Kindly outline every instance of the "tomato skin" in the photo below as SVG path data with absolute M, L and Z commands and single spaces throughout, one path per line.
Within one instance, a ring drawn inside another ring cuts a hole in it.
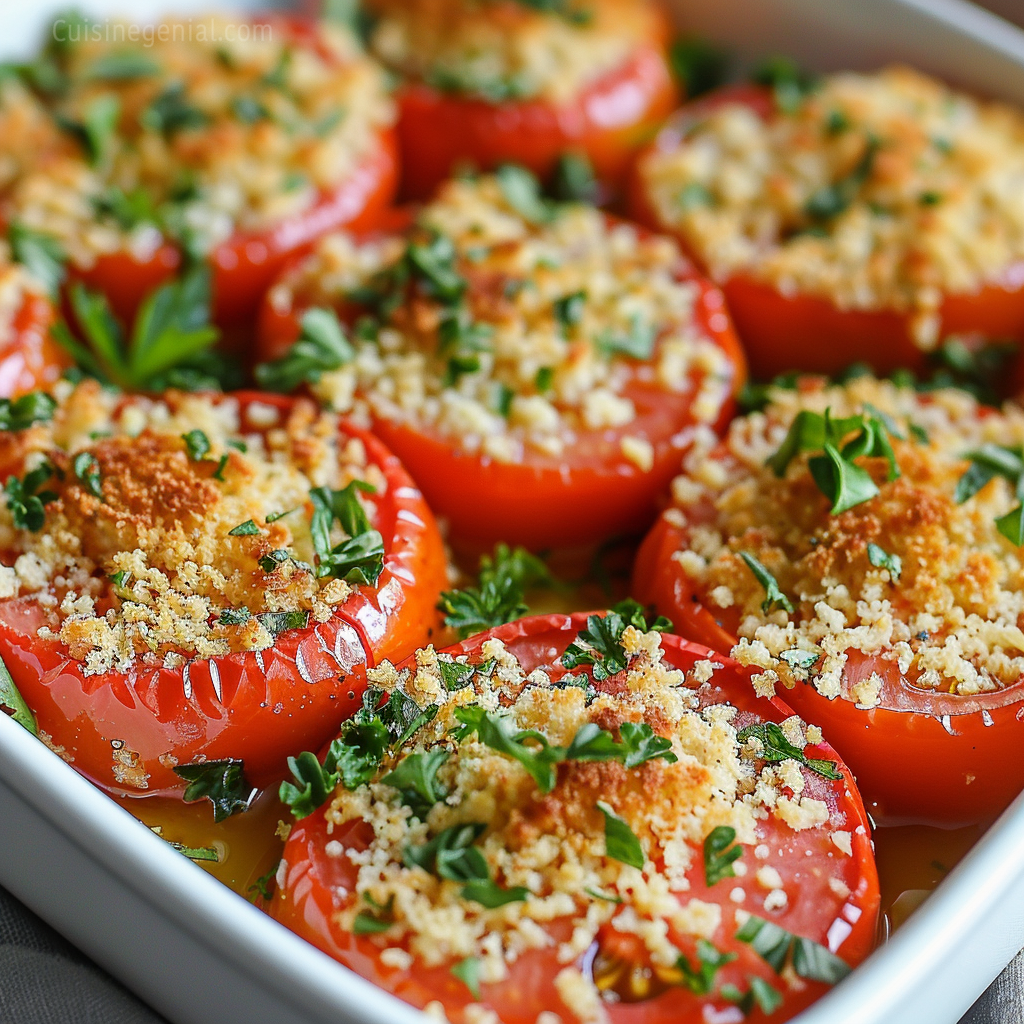
M 52 303 L 40 294 L 27 293 L 11 324 L 10 336 L 6 344 L 0 347 L 0 397 L 12 398 L 34 390 L 48 390 L 71 363 L 70 358 L 50 336 L 50 328 L 57 318 Z
M 808 682 L 798 683 L 793 690 L 780 690 L 786 702 L 807 721 L 821 725 L 850 766 L 876 821 L 895 824 L 911 821 L 948 827 L 991 821 L 1024 787 L 1024 766 L 1018 753 L 1024 740 L 1024 679 L 998 692 L 963 697 L 922 690 L 904 679 L 893 662 L 850 651 L 842 683 L 845 692 L 875 671 L 884 679 L 880 705 L 867 711 L 841 697 L 829 701 Z M 737 643 L 738 620 L 727 611 L 715 617 L 703 606 L 697 586 L 671 554 L 686 545 L 687 530 L 661 517 L 640 547 L 634 569 L 633 594 L 671 619 L 682 636 L 727 652 Z
M 668 393 L 653 385 L 634 379 L 622 392 L 636 407 L 637 417 L 623 428 L 580 432 L 566 457 L 554 458 L 530 452 L 522 463 L 501 463 L 481 455 L 462 452 L 447 437 L 375 417 L 371 429 L 397 455 L 413 475 L 435 513 L 449 521 L 452 545 L 471 553 L 489 549 L 498 539 L 537 550 L 554 546 L 585 547 L 609 538 L 642 531 L 650 522 L 690 443 L 692 393 Z M 737 394 L 747 376 L 744 356 L 729 319 L 720 290 L 688 269 L 679 278 L 696 282 L 701 293 L 693 307 L 698 328 L 721 348 L 732 368 L 731 395 Z M 257 351 L 260 362 L 282 357 L 299 334 L 302 309 L 278 310 L 265 300 L 260 315 Z M 654 466 L 645 472 L 621 454 L 621 438 L 635 434 L 648 438 L 654 449 Z M 735 403 L 730 395 L 712 428 L 722 431 L 734 413 Z
M 543 99 L 492 103 L 483 99 L 447 94 L 420 83 L 407 84 L 399 91 L 399 139 L 402 164 L 402 195 L 409 199 L 425 199 L 461 165 L 470 164 L 483 171 L 507 162 L 516 162 L 544 179 L 553 171 L 558 157 L 567 151 L 585 152 L 600 180 L 616 188 L 621 183 L 636 148 L 646 141 L 676 104 L 679 97 L 666 61 L 662 40 L 641 44 L 625 63 L 586 88 L 574 101 L 557 106 Z
M 250 343 L 252 328 L 264 293 L 289 260 L 307 251 L 321 235 L 339 228 L 362 230 L 373 227 L 389 207 L 396 191 L 398 174 L 397 139 L 392 129 L 380 133 L 377 145 L 333 192 L 321 196 L 316 205 L 261 232 L 238 233 L 214 249 L 208 260 L 212 273 L 213 308 L 212 319 L 222 331 L 224 346 L 230 349 L 242 349 Z M 165 242 L 147 261 L 139 261 L 126 251 L 100 256 L 90 268 L 69 266 L 69 278 L 106 294 L 116 317 L 124 324 L 133 323 L 140 304 L 149 292 L 174 277 L 181 265 L 181 254 L 175 246 Z
M 387 492 L 377 503 L 378 527 L 385 540 L 385 568 L 376 588 L 360 586 L 327 622 L 280 634 L 273 648 L 190 662 L 185 669 L 145 668 L 128 673 L 84 674 L 82 664 L 68 658 L 59 645 L 35 636 L 43 616 L 31 599 L 17 599 L 0 604 L 0 654 L 41 728 L 81 772 L 106 789 L 131 796 L 180 794 L 183 784 L 170 768 L 199 759 L 244 759 L 248 780 L 261 787 L 284 776 L 286 757 L 304 749 L 317 749 L 359 705 L 363 684 L 351 671 L 358 665 L 402 657 L 428 641 L 437 625 L 436 600 L 446 582 L 444 547 L 429 508 L 396 457 L 372 436 L 345 422 L 338 425 L 345 437 L 359 438 L 366 447 L 368 462 L 379 466 L 387 481 Z M 238 393 L 242 409 L 255 402 L 289 408 L 290 399 L 254 392 Z M 129 760 L 130 772 L 113 760 L 112 747 Z M 135 784 L 142 773 L 148 775 L 145 786 Z
M 901 367 L 919 371 L 926 366 L 928 353 L 915 342 L 912 327 L 914 313 L 893 309 L 842 309 L 829 299 L 813 295 L 785 295 L 773 285 L 740 271 L 720 283 L 755 377 L 766 379 L 797 369 L 803 372 L 834 375 L 855 363 L 866 363 L 881 377 Z M 951 335 L 970 334 L 986 339 L 1024 339 L 1024 264 L 1007 267 L 1000 282 L 988 283 L 972 293 L 944 293 L 939 312 L 939 340 Z M 735 86 L 722 89 L 677 110 L 654 142 L 639 154 L 629 181 L 627 204 L 631 217 L 657 230 L 674 233 L 698 266 L 704 263 L 680 233 L 663 223 L 647 196 L 640 168 L 647 153 L 674 149 L 693 122 L 720 106 L 737 102 L 748 106 L 764 121 L 775 115 L 770 91 L 756 86 Z
M 325 847 L 331 839 L 350 849 L 366 849 L 373 834 L 363 821 L 353 821 L 328 831 L 324 808 L 294 824 L 284 851 L 284 878 L 268 910 L 274 918 L 359 974 L 419 1008 L 439 999 L 453 1024 L 465 1024 L 465 1007 L 475 1001 L 446 966 L 428 968 L 417 962 L 405 970 L 380 962 L 381 946 L 368 937 L 345 932 L 333 919 L 357 884 L 357 869 L 346 856 L 328 856 Z M 835 920 L 812 897 L 794 904 L 774 920 L 793 932 L 825 943 L 835 927 L 842 936 L 837 947 L 844 960 L 855 965 L 867 956 L 873 947 L 880 900 L 867 817 L 850 775 L 828 745 L 813 748 L 814 755 L 835 760 L 844 775 L 842 805 L 853 844 L 853 857 L 841 859 L 851 893 Z M 542 950 L 529 950 L 509 966 L 509 977 L 499 983 L 481 985 L 481 1002 L 497 1011 L 503 1024 L 534 1024 L 541 1010 L 560 1012 L 564 1020 L 575 1019 L 559 997 L 553 978 L 565 964 L 557 962 L 553 946 Z M 453 655 L 477 653 L 488 638 L 500 638 L 528 672 L 538 667 L 550 670 L 586 623 L 587 613 L 538 615 L 493 629 L 447 649 Z M 604 1005 L 610 1024 L 704 1024 L 706 1001 L 680 988 L 671 988 L 651 1000 L 635 1003 L 612 1003 Z M 792 860 L 772 860 L 784 872 L 797 865 L 792 879 L 786 874 L 786 885 L 800 887 L 802 895 L 821 880 L 817 856 L 810 856 L 805 832 L 797 833 L 779 825 L 766 840 L 786 849 Z M 710 699 L 727 699 L 743 711 L 778 722 L 792 714 L 782 701 L 757 699 L 750 688 L 740 683 L 746 672 L 729 659 L 715 658 L 737 671 L 736 686 L 717 686 Z M 734 952 L 738 959 L 722 971 L 718 980 L 742 984 L 753 973 L 784 988 L 765 963 L 731 934 L 716 934 L 714 942 L 724 952 Z M 828 989 L 820 983 L 809 983 L 799 992 L 786 991 L 784 1005 L 770 1019 L 755 1009 L 747 1020 L 785 1020 L 821 996 Z M 662 642 L 668 664 L 686 669 L 714 652 L 671 635 Z M 693 872 L 689 896 L 732 907 L 726 881 L 709 890 L 700 871 Z M 571 921 L 565 917 L 544 925 L 557 944 L 571 935 Z M 832 873 L 837 870 L 823 834 L 820 855 Z M 759 904 L 750 900 L 745 909 L 757 914 Z M 632 939 L 610 930 L 609 938 Z M 801 873 L 798 866 L 810 861 L 807 872 Z

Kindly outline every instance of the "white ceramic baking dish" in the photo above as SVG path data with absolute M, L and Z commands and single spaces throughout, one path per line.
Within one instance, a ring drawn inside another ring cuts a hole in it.
M 281 927 L 177 853 L 9 719 L 0 714 L 0 882 L 176 1024 L 423 1024 L 422 1015 L 351 973 Z M 1024 796 L 1014 804 L 901 930 L 843 983 L 799 1018 L 800 1024 L 954 1024 L 1024 943 Z M 788 53 L 813 69 L 870 67 L 900 59 L 975 91 L 1024 103 L 1024 33 L 959 0 L 674 0 L 680 23 L 752 60 L 769 53 Z M 58 3 L 16 5 L 5 0 L 0 11 L 0 57 L 25 53 Z M 195 10 L 209 5 L 202 0 L 136 3 L 130 5 L 134 17 L 144 17 L 161 6 Z M 79 5 L 102 14 L 129 5 L 96 1 Z

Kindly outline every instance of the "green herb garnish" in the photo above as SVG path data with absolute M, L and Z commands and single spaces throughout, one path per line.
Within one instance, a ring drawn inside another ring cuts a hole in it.
M 734 845 L 736 838 L 735 829 L 729 826 L 716 826 L 705 838 L 703 845 L 703 855 L 706 886 L 711 887 L 726 877 L 735 877 L 734 862 L 742 856 L 743 848 L 738 844 Z
M 218 823 L 235 814 L 246 810 L 255 791 L 245 777 L 243 760 L 223 759 L 175 766 L 173 772 L 188 783 L 182 798 L 187 804 L 206 798 L 213 804 L 214 821 Z
M 44 286 L 50 296 L 55 298 L 65 278 L 67 256 L 60 242 L 52 236 L 27 227 L 19 222 L 13 222 L 8 229 L 8 240 L 14 261 L 22 264 L 33 278 Z
M 795 611 L 791 601 L 782 591 L 774 575 L 754 556 L 746 552 L 740 551 L 739 555 L 765 590 L 766 595 L 761 607 L 763 613 L 768 614 L 776 605 L 791 614 Z
M 639 840 L 625 820 L 621 818 L 602 800 L 595 805 L 604 818 L 606 849 L 606 856 L 641 870 L 645 863 L 645 857 Z
M 738 731 L 737 738 L 740 743 L 746 743 L 753 739 L 758 741 L 756 749 L 758 757 L 770 763 L 775 763 L 790 759 L 795 760 L 817 774 L 832 781 L 840 781 L 844 778 L 833 761 L 807 757 L 803 749 L 790 742 L 779 725 L 772 722 L 763 722 L 744 727 Z
M 0 431 L 18 431 L 23 430 L 37 423 L 50 422 L 57 405 L 56 401 L 47 393 L 35 390 L 16 399 L 0 398 Z
M 318 382 L 324 373 L 338 369 L 352 360 L 355 353 L 336 314 L 330 309 L 315 307 L 304 312 L 301 321 L 301 332 L 299 338 L 282 358 L 273 362 L 259 364 L 254 371 L 257 381 L 264 389 L 285 393 L 293 391 L 303 384 Z
M 0 658 L 0 711 L 5 713 L 34 736 L 38 736 L 38 729 L 34 714 L 24 700 L 4 662 Z
M 697 967 L 693 966 L 685 955 L 680 954 L 677 963 L 677 968 L 683 976 L 683 983 L 687 989 L 696 995 L 707 995 L 712 992 L 717 971 L 738 957 L 733 953 L 721 953 L 711 942 L 700 938 L 697 943 Z
M 15 528 L 38 532 L 45 522 L 45 505 L 55 500 L 58 496 L 55 491 L 39 489 L 54 476 L 54 467 L 46 461 L 20 479 L 14 476 L 9 477 L 4 488 L 8 508 L 11 513 Z
M 849 974 L 851 967 L 824 947 L 812 940 L 796 936 L 777 925 L 752 914 L 736 933 L 736 938 L 749 944 L 772 968 L 779 975 L 789 960 L 795 973 L 804 979 L 832 985 L 836 984 Z
M 375 488 L 362 480 L 354 480 L 340 490 L 320 487 L 310 490 L 310 499 L 314 507 L 310 530 L 317 557 L 316 574 L 319 578 L 334 577 L 353 583 L 375 586 L 383 571 L 385 551 L 382 534 L 373 528 L 357 496 L 358 492 L 375 493 Z M 349 537 L 336 545 L 331 545 L 330 530 L 336 518 Z

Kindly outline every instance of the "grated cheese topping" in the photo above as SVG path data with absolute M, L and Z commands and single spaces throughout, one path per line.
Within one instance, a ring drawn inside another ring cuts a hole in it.
M 89 268 L 98 256 L 126 249 L 141 260 L 150 257 L 168 233 L 196 252 L 206 253 L 238 231 L 257 231 L 310 208 L 321 194 L 335 188 L 376 145 L 379 131 L 394 121 L 382 69 L 363 55 L 353 33 L 335 24 L 317 23 L 310 42 L 297 43 L 281 21 L 259 22 L 216 16 L 146 25 L 151 44 L 140 44 L 140 25 L 111 21 L 95 39 L 88 25 L 62 24 L 69 41 L 53 55 L 68 88 L 50 102 L 57 123 L 69 126 L 64 138 L 72 142 L 80 133 L 74 125 L 99 125 L 105 111 L 109 118 L 85 147 L 73 143 L 70 154 L 39 153 L 4 199 L 4 215 L 58 238 L 76 265 Z
M 662 21 L 658 10 L 646 0 L 574 0 L 544 5 L 513 0 L 372 0 L 371 9 L 379 16 L 370 41 L 371 50 L 388 66 L 402 74 L 446 92 L 474 95 L 496 102 L 540 97 L 558 103 L 568 103 L 592 82 L 623 64 L 638 45 L 661 39 Z
M 337 848 L 359 870 L 355 890 L 339 894 L 338 925 L 352 931 L 358 915 L 386 909 L 389 926 L 371 939 L 385 949 L 400 946 L 429 968 L 477 956 L 481 982 L 503 981 L 510 963 L 525 951 L 557 944 L 545 926 L 558 921 L 559 994 L 579 1021 L 592 1020 L 608 997 L 580 967 L 583 957 L 606 926 L 638 936 L 655 964 L 670 968 L 678 962 L 680 942 L 724 937 L 742 911 L 691 894 L 691 878 L 704 890 L 702 841 L 717 826 L 731 826 L 744 847 L 756 847 L 773 819 L 795 829 L 823 829 L 822 842 L 845 821 L 832 789 L 792 760 L 783 766 L 759 763 L 756 738 L 740 743 L 736 731 L 754 717 L 729 705 L 701 700 L 699 676 L 712 683 L 721 665 L 703 662 L 687 674 L 664 663 L 661 635 L 627 626 L 620 639 L 628 664 L 615 683 L 594 694 L 567 675 L 558 680 L 539 668 L 528 674 L 499 639 L 485 641 L 471 668 L 457 668 L 468 660 L 426 648 L 417 653 L 414 668 L 397 671 L 389 662 L 367 672 L 370 683 L 391 694 L 397 691 L 438 712 L 403 749 L 389 754 L 373 779 L 351 790 L 339 786 L 326 813 L 329 833 L 359 819 L 373 830 L 368 844 Z M 568 747 L 582 727 L 595 725 L 617 737 L 624 723 L 645 724 L 670 742 L 675 761 L 657 758 L 627 769 L 621 761 L 566 760 L 558 764 L 553 787 L 546 795 L 522 763 L 461 730 L 459 712 L 477 708 L 505 718 L 509 735 L 530 729 L 554 746 Z M 473 844 L 486 861 L 490 878 L 504 888 L 525 887 L 526 897 L 492 909 L 462 894 L 462 882 L 446 880 L 410 860 L 407 853 L 453 827 L 476 824 L 480 831 Z M 423 812 L 404 805 L 401 792 L 383 780 L 408 756 L 447 754 L 435 775 L 444 795 Z M 646 852 L 642 870 L 608 856 L 600 804 L 625 821 Z M 771 881 L 793 886 L 775 872 Z M 459 688 L 447 689 L 455 672 Z
M 1011 483 L 997 476 L 962 504 L 956 502 L 957 483 L 971 464 L 966 454 L 988 444 L 1013 448 L 1024 443 L 1024 411 L 1011 405 L 1000 411 L 982 408 L 968 393 L 951 389 L 922 394 L 863 377 L 839 388 L 806 378 L 796 391 L 775 388 L 768 408 L 734 421 L 723 443 L 707 439 L 684 459 L 684 473 L 673 484 L 676 508 L 665 513 L 687 531 L 687 545 L 673 556 L 696 585 L 707 608 L 736 626 L 740 640 L 732 656 L 759 671 L 754 683 L 765 693 L 806 678 L 827 698 L 841 696 L 867 709 L 879 704 L 883 680 L 858 668 L 861 655 L 877 656 L 918 687 L 966 695 L 996 690 L 1016 682 L 1024 672 L 1024 563 L 1021 550 L 999 532 L 995 521 L 1018 503 Z M 904 439 L 890 437 L 901 476 L 887 482 L 885 459 L 860 457 L 855 463 L 870 472 L 880 494 L 835 516 L 811 477 L 807 454 L 796 456 L 781 479 L 764 463 L 780 446 L 797 412 L 829 410 L 836 418 L 874 409 L 890 416 Z M 791 614 L 777 603 L 764 612 L 765 590 L 738 553 L 753 555 L 773 576 L 796 610 Z M 901 561 L 898 574 L 869 560 L 869 543 Z
M 987 283 L 1019 284 L 1015 267 L 1024 257 L 1024 118 L 1015 108 L 974 99 L 912 70 L 898 67 L 871 74 L 843 73 L 827 77 L 801 101 L 765 121 L 746 105 L 730 102 L 710 112 L 686 130 L 683 142 L 651 152 L 640 169 L 660 223 L 677 231 L 717 281 L 743 272 L 773 285 L 786 295 L 807 294 L 827 298 L 843 309 L 894 309 L 915 314 L 914 334 L 922 348 L 932 348 L 938 337 L 938 313 L 944 293 L 972 293 Z
M 605 431 L 619 447 L 621 459 L 648 471 L 654 453 L 644 427 L 630 428 L 638 416 L 637 397 L 656 389 L 691 399 L 692 416 L 700 422 L 715 423 L 730 393 L 734 370 L 720 347 L 703 333 L 693 314 L 700 294 L 675 243 L 608 218 L 603 212 L 582 204 L 558 204 L 544 223 L 533 222 L 513 205 L 497 177 L 483 177 L 474 181 L 452 181 L 421 214 L 411 237 L 425 243 L 431 238 L 449 240 L 455 251 L 453 269 L 466 280 L 464 319 L 477 332 L 468 363 L 452 370 L 459 349 L 446 342 L 444 305 L 417 292 L 409 295 L 366 337 L 356 330 L 354 359 L 338 371 L 325 374 L 313 389 L 321 400 L 367 424 L 374 417 L 435 432 L 466 450 L 502 462 L 521 462 L 527 455 L 557 459 L 585 433 Z M 269 293 L 273 309 L 285 313 L 297 303 L 337 305 L 403 259 L 408 240 L 393 238 L 358 246 L 345 234 L 323 238 L 313 256 Z M 649 339 L 649 358 L 631 358 L 608 344 L 638 331 Z
M 284 415 L 271 405 L 242 407 L 234 397 L 169 392 L 161 398 L 126 397 L 87 380 L 74 388 L 62 382 L 54 419 L 17 432 L 0 432 L 0 460 L 7 485 L 0 514 L 0 598 L 29 598 L 40 614 L 39 636 L 60 642 L 88 674 L 128 670 L 137 665 L 181 666 L 186 659 L 270 648 L 280 630 L 328 619 L 351 592 L 344 580 L 315 577 L 310 488 L 343 486 L 358 478 L 383 492 L 386 483 L 378 468 L 368 464 L 362 442 L 339 435 L 337 418 L 301 399 Z M 51 472 L 36 488 L 46 509 L 41 529 L 16 523 L 12 485 L 48 462 Z M 197 458 L 182 436 L 199 430 L 210 447 Z M 347 536 L 333 523 L 332 544 Z M 287 558 L 275 562 L 274 551 L 287 552 Z

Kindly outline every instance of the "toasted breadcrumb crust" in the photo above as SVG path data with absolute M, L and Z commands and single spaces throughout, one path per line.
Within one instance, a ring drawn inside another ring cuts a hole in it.
M 526 671 L 499 639 L 486 640 L 479 653 L 480 664 L 460 689 L 447 691 L 440 666 L 454 659 L 429 647 L 417 652 L 415 669 L 398 672 L 387 662 L 367 673 L 371 682 L 388 691 L 399 689 L 422 705 L 438 703 L 438 713 L 403 750 L 392 753 L 373 781 L 351 790 L 339 787 L 326 813 L 329 833 L 355 819 L 369 823 L 374 834 L 367 849 L 354 850 L 334 842 L 333 855 L 348 857 L 358 868 L 358 884 L 336 916 L 340 927 L 350 930 L 359 911 L 388 906 L 394 923 L 377 939 L 382 948 L 401 946 L 428 968 L 478 956 L 481 982 L 500 982 L 520 954 L 553 943 L 547 924 L 568 919 L 567 938 L 558 945 L 560 995 L 580 1021 L 599 1019 L 603 996 L 578 965 L 604 925 L 639 936 L 655 965 L 672 969 L 679 959 L 678 942 L 728 933 L 735 910 L 691 896 L 688 874 L 703 879 L 701 844 L 713 827 L 732 826 L 741 845 L 759 845 L 760 823 L 771 817 L 796 829 L 840 830 L 847 818 L 836 806 L 834 791 L 792 759 L 776 766 L 758 763 L 757 739 L 741 744 L 736 730 L 754 719 L 727 704 L 702 703 L 697 692 L 723 665 L 701 661 L 687 674 L 664 663 L 661 635 L 627 626 L 620 640 L 629 660 L 620 685 L 591 699 L 564 678 L 554 687 L 544 670 Z M 615 735 L 624 722 L 645 723 L 671 743 L 677 762 L 655 759 L 628 770 L 620 762 L 562 762 L 552 792 L 543 795 L 524 766 L 472 737 L 458 738 L 457 709 L 476 705 L 509 716 L 516 729 L 540 731 L 553 745 L 568 746 L 581 727 L 591 722 Z M 506 887 L 525 886 L 530 896 L 493 910 L 461 897 L 461 885 L 407 864 L 403 852 L 450 827 L 470 823 L 486 826 L 477 842 L 493 878 Z M 382 778 L 406 755 L 433 751 L 448 752 L 436 778 L 449 794 L 420 820 Z M 641 870 L 607 856 L 600 800 L 626 821 L 645 849 L 646 863 Z M 801 750 L 806 742 L 804 728 L 796 717 L 785 724 Z
M 674 242 L 611 219 L 595 208 L 580 204 L 560 204 L 549 222 L 535 225 L 510 205 L 494 176 L 471 181 L 452 181 L 420 215 L 420 226 L 451 238 L 458 254 L 457 269 L 468 281 L 467 302 L 474 322 L 492 330 L 476 371 L 462 373 L 453 384 L 447 376 L 449 354 L 439 340 L 442 306 L 421 296 L 406 300 L 381 328 L 376 342 L 355 340 L 357 358 L 337 372 L 327 373 L 313 389 L 321 400 L 367 424 L 372 417 L 432 430 L 466 450 L 503 462 L 522 462 L 527 453 L 557 458 L 570 449 L 580 432 L 625 429 L 637 416 L 635 404 L 625 392 L 638 383 L 678 394 L 693 393 L 692 413 L 697 422 L 715 423 L 732 389 L 732 368 L 721 348 L 705 335 L 693 317 L 698 285 L 679 276 L 688 268 Z M 287 313 L 295 298 L 332 305 L 371 281 L 375 272 L 395 264 L 405 250 L 405 240 L 394 238 L 358 246 L 345 234 L 327 236 L 299 271 L 270 292 L 273 308 Z M 601 339 L 611 332 L 628 333 L 635 321 L 652 327 L 658 337 L 650 360 L 639 361 L 601 351 Z M 653 454 L 647 437 L 625 433 L 622 456 L 647 471 Z M 558 316 L 558 302 L 581 294 L 577 322 L 569 324 Z
M 938 336 L 938 312 L 944 293 L 973 293 L 987 283 L 1020 284 L 1019 265 L 1024 256 L 1024 116 L 1006 105 L 978 101 L 912 70 L 898 67 L 871 74 L 843 73 L 827 77 L 792 110 L 778 111 L 766 122 L 745 104 L 728 103 L 696 121 L 680 145 L 650 153 L 640 171 L 661 224 L 678 231 L 718 281 L 743 272 L 775 286 L 785 295 L 806 294 L 824 297 L 844 309 L 893 309 L 915 314 L 915 338 L 924 349 L 934 346 Z M 835 216 L 813 216 L 816 207 L 834 206 Z M 824 194 L 832 185 L 841 195 Z
M 685 458 L 684 473 L 673 484 L 677 510 L 665 514 L 688 529 L 688 546 L 673 556 L 694 581 L 708 609 L 738 618 L 740 643 L 731 653 L 739 660 L 760 670 L 760 685 L 769 693 L 780 679 L 787 687 L 807 677 L 825 697 L 841 696 L 868 708 L 878 704 L 882 681 L 876 674 L 851 687 L 842 683 L 850 654 L 870 655 L 891 663 L 918 687 L 967 695 L 996 690 L 1018 681 L 1024 672 L 1024 574 L 1021 551 L 998 531 L 995 521 L 1018 503 L 1010 484 L 998 477 L 961 505 L 954 500 L 957 483 L 970 464 L 965 454 L 985 443 L 1011 447 L 1024 444 L 1024 411 L 1011 405 L 1000 411 L 983 408 L 967 393 L 952 389 L 923 394 L 864 377 L 841 387 L 825 387 L 820 380 L 806 379 L 797 391 L 773 389 L 769 407 L 734 421 L 723 443 L 708 438 Z M 843 416 L 878 410 L 891 416 L 904 438 L 891 440 L 901 475 L 887 483 L 885 459 L 857 459 L 878 484 L 879 495 L 835 516 L 808 472 L 808 454 L 796 457 L 781 480 L 765 462 L 780 446 L 794 417 L 803 409 Z M 795 607 L 793 615 L 778 606 L 764 612 L 765 589 L 738 555 L 746 551 L 766 566 Z M 870 542 L 902 560 L 898 579 L 888 568 L 872 566 L 867 553 Z M 819 658 L 811 669 L 794 669 L 802 651 Z M 912 437 L 911 424 L 926 431 L 927 440 Z
M 623 65 L 638 45 L 660 40 L 663 22 L 655 6 L 644 0 L 568 0 L 563 9 L 511 0 L 374 0 L 368 5 L 379 17 L 371 38 L 371 49 L 385 64 L 404 75 L 444 91 L 478 96 L 495 101 L 541 98 L 557 103 L 570 102 L 593 81 Z
M 153 28 L 152 46 L 124 42 L 140 26 L 110 22 L 95 40 L 86 26 L 64 24 L 70 43 L 60 48 L 57 63 L 70 85 L 51 102 L 57 123 L 84 123 L 105 104 L 116 104 L 116 129 L 103 143 L 103 152 L 88 161 L 79 146 L 43 146 L 26 154 L 20 175 L 9 175 L 0 161 L 0 183 L 11 181 L 1 206 L 3 215 L 58 238 L 76 265 L 89 268 L 98 256 L 126 250 L 140 260 L 148 259 L 161 243 L 165 229 L 188 240 L 189 247 L 206 253 L 238 231 L 257 231 L 310 208 L 322 194 L 338 186 L 376 145 L 379 131 L 393 122 L 394 112 L 381 68 L 363 54 L 351 31 L 335 24 L 316 23 L 310 43 L 298 44 L 289 38 L 283 22 L 259 22 L 211 15 L 203 19 L 169 20 Z M 105 63 L 127 58 L 143 62 L 152 72 L 118 77 L 104 74 Z M 145 199 L 130 213 L 116 203 L 117 192 L 131 197 L 141 191 Z M 154 120 L 154 110 L 162 109 L 178 122 Z M 36 103 L 21 90 L 20 107 Z M 66 144 L 75 136 L 62 132 Z M 29 120 L 27 109 L 16 116 Z
M 55 470 L 43 488 L 57 495 L 45 505 L 45 521 L 38 533 L 15 526 L 8 496 L 0 510 L 0 599 L 29 598 L 44 613 L 40 636 L 59 641 L 89 674 L 130 669 L 138 663 L 180 667 L 185 660 L 272 647 L 275 632 L 257 615 L 305 611 L 309 620 L 326 621 L 351 590 L 342 580 L 314 577 L 308 492 L 315 486 L 341 487 L 353 479 L 365 480 L 382 492 L 386 485 L 380 470 L 368 465 L 363 444 L 339 435 L 337 418 L 300 399 L 286 415 L 271 405 L 248 409 L 246 426 L 236 398 L 171 392 L 159 399 L 126 397 L 88 380 L 74 388 L 62 384 L 54 420 L 22 431 L 0 433 L 0 463 L 7 481 L 48 462 Z M 99 475 L 99 497 L 74 467 L 82 453 L 90 453 Z M 201 429 L 211 448 L 201 459 L 192 458 L 182 434 Z M 277 549 L 293 557 L 267 571 L 258 561 Z M 256 532 L 231 535 L 230 531 L 252 519 Z M 267 516 L 287 513 L 269 524 Z

